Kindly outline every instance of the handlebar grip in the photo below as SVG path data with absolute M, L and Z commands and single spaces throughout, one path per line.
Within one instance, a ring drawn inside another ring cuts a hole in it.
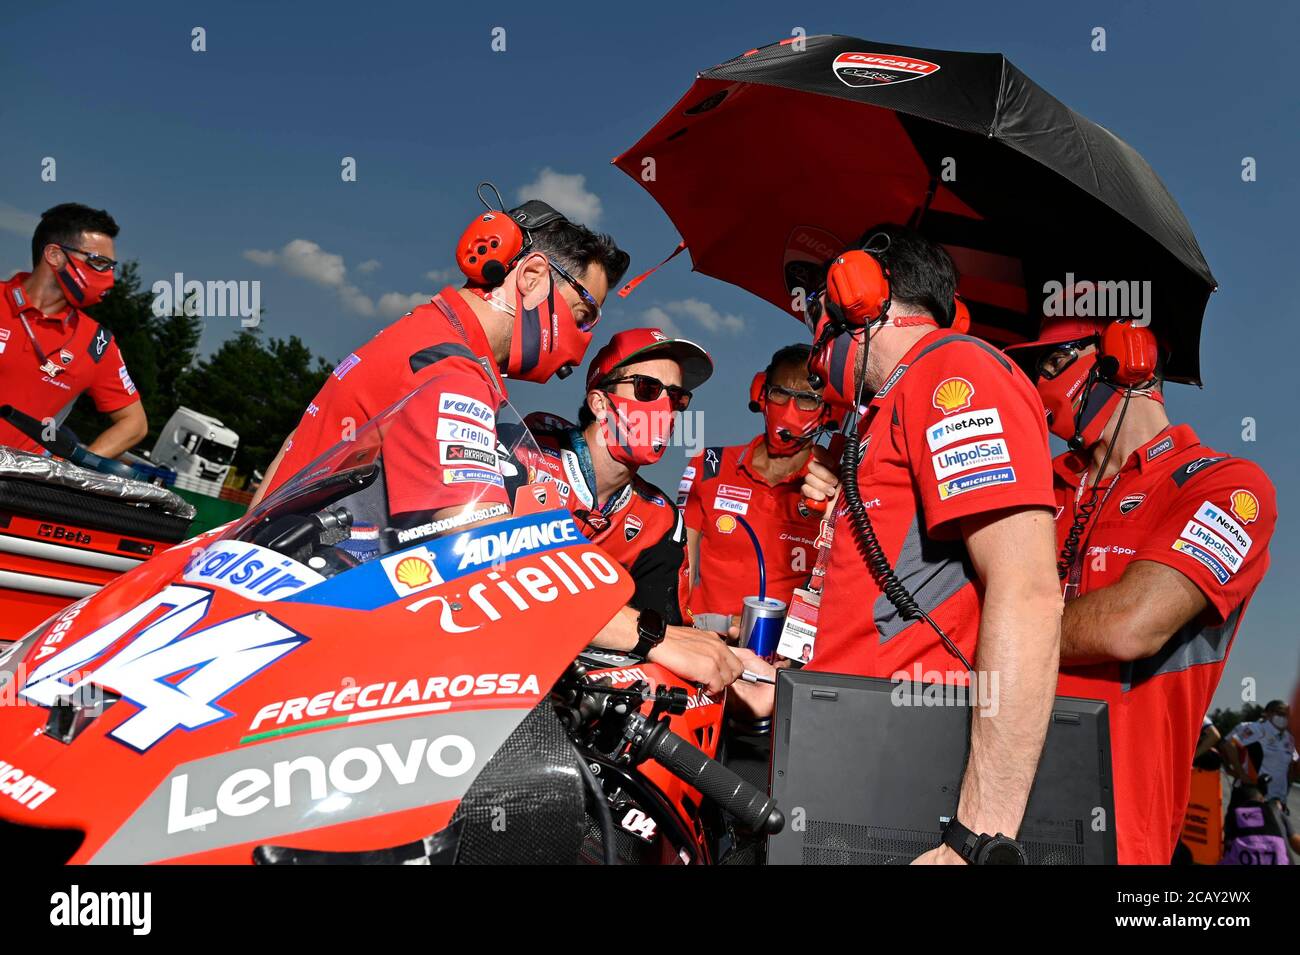
M 711 758 L 691 743 L 665 728 L 648 741 L 647 756 L 710 799 L 752 831 L 778 834 L 784 827 L 784 815 L 772 799 L 719 762 Z

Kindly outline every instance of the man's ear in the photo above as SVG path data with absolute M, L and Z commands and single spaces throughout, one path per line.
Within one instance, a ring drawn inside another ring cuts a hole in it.
M 43 250 L 43 259 L 51 271 L 56 271 L 65 266 L 68 258 L 67 254 L 57 243 L 48 243 Z
M 606 414 L 608 406 L 608 400 L 603 392 L 592 390 L 587 393 L 586 398 L 587 406 L 589 410 L 598 421 L 602 419 Z
M 524 307 L 530 309 L 537 308 L 548 296 L 552 278 L 548 260 L 544 254 L 536 252 L 528 254 L 516 267 L 514 279 L 522 297 Z

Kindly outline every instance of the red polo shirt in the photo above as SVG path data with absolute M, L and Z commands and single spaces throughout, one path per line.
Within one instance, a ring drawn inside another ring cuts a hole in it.
M 338 364 L 304 413 L 267 491 L 274 490 L 340 441 L 427 381 L 439 377 L 439 387 L 421 392 L 418 401 L 431 403 L 428 415 L 402 414 L 399 424 L 402 434 L 389 434 L 385 440 L 386 473 L 397 499 L 391 501 L 394 511 L 423 510 L 463 503 L 461 491 L 473 485 L 497 485 L 501 478 L 496 468 L 495 413 L 507 393 L 477 317 L 454 288 L 446 287 L 431 302 L 408 312 Z M 506 499 L 503 488 L 500 494 L 473 495 L 492 503 Z M 432 495 L 431 486 L 444 483 L 446 491 Z M 394 489 L 399 486 L 412 489 L 409 495 Z M 448 393 L 445 406 L 438 394 Z M 426 470 L 437 471 L 429 481 Z M 404 447 L 409 454 L 393 453 Z
M 81 392 L 88 392 L 99 412 L 112 413 L 140 400 L 111 332 L 82 311 L 69 307 L 62 315 L 48 316 L 31 305 L 23 285 L 31 273 L 19 272 L 3 285 L 3 303 L 0 307 L 0 404 L 9 404 L 40 421 L 50 418 L 61 422 Z M 36 453 L 44 453 L 41 447 L 6 422 L 0 421 L 0 444 Z M 32 340 L 58 370 L 54 375 L 47 371 Z
M 1170 426 L 1130 456 L 1116 476 L 1098 488 L 1099 501 L 1082 540 L 1075 566 L 1081 595 L 1117 582 L 1133 560 L 1155 561 L 1179 571 L 1200 589 L 1210 606 L 1201 616 L 1174 634 L 1154 656 L 1134 662 L 1062 667 L 1058 691 L 1062 695 L 1106 700 L 1109 710 L 1119 862 L 1127 864 L 1168 864 L 1179 835 L 1190 788 L 1190 767 L 1198 737 L 1246 606 L 1269 565 L 1268 548 L 1277 517 L 1274 487 L 1257 464 L 1203 446 L 1190 426 Z M 1076 501 L 1088 499 L 1086 459 L 1069 452 L 1054 462 L 1059 544 L 1063 544 L 1074 518 Z
M 973 665 L 983 597 L 960 534 L 960 518 L 1010 508 L 1053 507 L 1050 453 L 1041 400 L 1023 373 L 990 344 L 939 328 L 914 344 L 867 407 L 859 433 L 863 444 L 857 485 L 878 539 L 898 578 Z M 868 569 L 843 501 L 836 511 L 812 668 L 886 678 L 920 664 L 924 681 L 967 682 L 960 663 L 924 621 L 907 622 L 884 596 Z
M 678 489 L 678 505 L 683 508 L 687 527 L 700 533 L 698 584 L 692 589 L 688 602 L 692 613 L 741 614 L 743 597 L 758 594 L 758 562 L 751 540 L 735 518 L 743 516 L 757 535 L 764 557 L 767 579 L 767 595 L 789 603 L 793 590 L 806 582 L 816 559 L 815 542 L 819 532 L 820 514 L 800 514 L 802 475 L 799 471 L 773 486 L 751 468 L 753 449 L 765 439 L 761 434 L 745 445 L 722 448 L 707 448 L 689 462 Z

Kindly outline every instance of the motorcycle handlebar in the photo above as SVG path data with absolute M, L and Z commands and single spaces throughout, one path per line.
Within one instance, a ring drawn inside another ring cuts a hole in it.
M 784 827 L 784 815 L 771 798 L 686 740 L 664 726 L 647 741 L 644 750 L 645 756 L 653 759 L 671 773 L 702 793 L 752 831 L 778 834 Z

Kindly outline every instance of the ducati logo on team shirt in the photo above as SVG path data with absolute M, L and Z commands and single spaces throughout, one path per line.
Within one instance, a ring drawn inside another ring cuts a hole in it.
M 70 365 L 74 358 L 74 354 L 66 349 L 60 349 L 59 357 L 61 362 L 64 366 Z
M 532 492 L 538 504 L 543 506 L 546 504 L 548 496 L 546 489 L 537 485 L 532 485 Z
M 945 380 L 936 387 L 932 397 L 933 406 L 945 415 L 950 415 L 969 408 L 975 390 L 969 381 L 960 377 L 953 377 Z
M 1142 493 L 1138 493 L 1125 496 L 1120 501 L 1118 507 L 1121 514 L 1126 515 L 1136 509 L 1145 499 L 1146 495 Z
M 625 518 L 624 525 L 625 541 L 630 542 L 637 537 L 643 528 L 643 523 L 641 519 L 635 515 L 630 514 Z
M 931 62 L 910 57 L 884 53 L 846 52 L 838 55 L 833 62 L 833 71 L 837 78 L 847 86 L 857 88 L 890 85 L 926 77 L 940 71 L 940 66 Z

